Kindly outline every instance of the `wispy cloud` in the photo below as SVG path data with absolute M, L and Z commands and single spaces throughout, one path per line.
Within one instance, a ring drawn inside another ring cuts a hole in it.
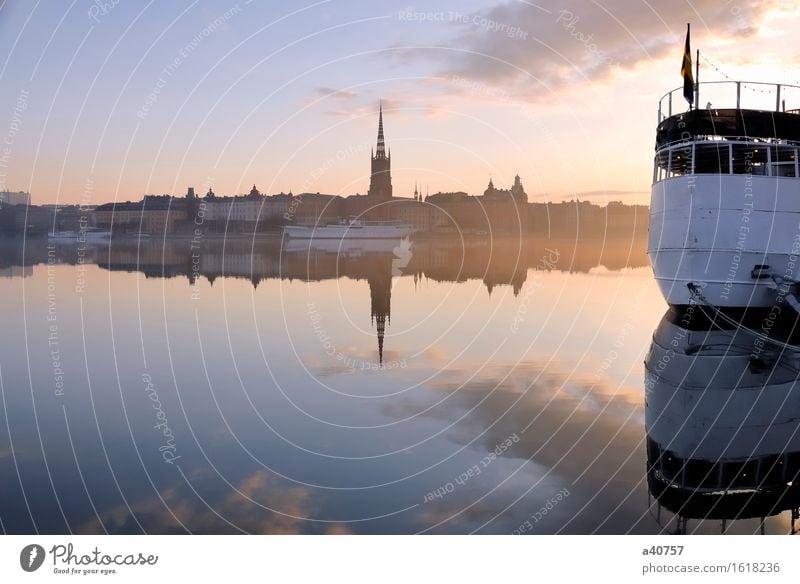
M 400 49 L 394 57 L 404 62 L 426 60 L 433 62 L 441 74 L 468 78 L 495 84 L 517 85 L 515 94 L 524 96 L 527 87 L 529 97 L 534 98 L 584 80 L 599 81 L 622 69 L 630 69 L 644 62 L 660 59 L 670 51 L 680 51 L 686 22 L 694 22 L 695 38 L 735 36 L 738 40 L 755 35 L 768 12 L 782 7 L 780 0 L 746 0 L 735 3 L 701 0 L 663 7 L 652 3 L 627 0 L 611 0 L 602 4 L 573 0 L 566 0 L 555 5 L 539 6 L 524 1 L 506 2 L 449 23 L 450 38 L 439 48 Z M 512 26 L 526 34 L 510 36 L 499 30 L 504 24 L 509 31 Z M 484 22 L 495 23 L 491 26 L 482 26 Z
M 356 118 L 367 116 L 377 116 L 378 110 L 378 99 L 372 99 L 371 102 L 363 105 L 354 105 L 349 103 L 340 107 L 324 110 L 325 114 L 339 117 Z M 381 100 L 383 108 L 385 114 L 390 113 L 395 116 L 403 110 L 404 106 L 398 99 L 384 99 Z
M 339 533 L 347 530 L 344 525 L 328 524 L 317 526 L 303 518 L 311 514 L 315 506 L 311 490 L 305 487 L 291 486 L 260 469 L 241 479 L 236 490 L 202 500 L 183 482 L 161 489 L 160 494 L 137 502 L 130 507 L 123 505 L 104 511 L 99 518 L 93 518 L 77 528 L 78 533 L 101 533 L 104 528 L 115 531 L 124 531 L 135 528 L 130 512 L 135 514 L 141 524 L 148 532 L 161 533 L 182 533 L 184 527 L 195 533 L 235 533 L 239 531 L 256 534 L 315 532 L 330 530 Z M 207 473 L 188 471 L 196 483 L 202 478 L 209 479 Z
M 320 96 L 334 98 L 334 99 L 349 100 L 355 99 L 358 95 L 356 92 L 344 89 L 337 89 L 329 87 L 317 87 L 315 91 Z

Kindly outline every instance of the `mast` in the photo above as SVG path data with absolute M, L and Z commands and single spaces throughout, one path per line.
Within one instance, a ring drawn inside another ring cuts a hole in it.
M 700 93 L 700 83 L 699 79 L 700 61 L 700 53 L 698 48 L 696 54 L 696 60 L 695 91 L 695 106 L 698 110 L 700 107 L 699 97 Z

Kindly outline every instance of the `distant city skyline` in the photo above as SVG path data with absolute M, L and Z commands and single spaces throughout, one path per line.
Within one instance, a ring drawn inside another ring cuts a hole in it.
M 418 10 L 384 0 L 371 3 L 277 1 L 266 6 L 246 1 L 181 1 L 166 5 L 81 1 L 67 5 L 50 0 L 32 4 L 15 0 L 0 0 L 0 111 L 0 190 L 31 192 L 34 203 L 89 204 L 138 199 L 150 193 L 182 194 L 191 185 L 201 194 L 211 187 L 219 194 L 247 193 L 255 182 L 263 193 L 314 192 L 344 195 L 367 192 L 379 103 L 393 156 L 391 167 L 394 196 L 413 197 L 414 190 L 482 192 L 490 176 L 498 187 L 509 188 L 518 174 L 524 177 L 531 202 L 587 199 L 600 204 L 613 200 L 644 204 L 649 196 L 657 100 L 680 83 L 679 69 L 685 23 L 693 21 L 693 47 L 702 50 L 700 82 L 739 78 L 800 85 L 795 36 L 800 19 L 792 3 L 776 1 L 729 4 L 703 0 L 666 9 L 613 0 L 601 7 L 572 0 L 555 5 L 548 3 L 439 0 Z

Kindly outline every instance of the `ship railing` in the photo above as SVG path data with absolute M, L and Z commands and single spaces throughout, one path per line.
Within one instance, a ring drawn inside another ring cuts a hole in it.
M 653 182 L 684 175 L 706 174 L 725 175 L 739 174 L 743 175 L 792 178 L 800 178 L 800 144 L 790 143 L 759 142 L 751 140 L 694 140 L 668 145 L 657 151 L 655 158 Z
M 791 84 L 781 84 L 752 81 L 731 81 L 701 82 L 696 84 L 694 98 L 695 106 L 700 109 L 742 109 L 796 113 L 800 113 L 800 86 Z M 660 98 L 658 110 L 658 123 L 674 115 L 688 111 L 689 106 L 683 96 L 683 85 L 672 90 Z
M 794 451 L 750 456 L 746 458 L 730 460 L 720 458 L 710 459 L 683 457 L 658 444 L 651 438 L 647 438 L 648 471 L 655 474 L 655 478 L 668 483 L 672 486 L 693 489 L 700 491 L 752 492 L 789 489 L 800 467 L 800 453 Z

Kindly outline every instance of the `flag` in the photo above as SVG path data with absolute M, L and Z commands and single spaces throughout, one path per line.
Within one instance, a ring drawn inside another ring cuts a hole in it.
M 687 24 L 687 30 L 684 53 L 682 63 L 681 72 L 684 82 L 683 94 L 690 106 L 694 104 L 694 80 L 692 70 L 692 61 L 690 43 L 690 24 Z

